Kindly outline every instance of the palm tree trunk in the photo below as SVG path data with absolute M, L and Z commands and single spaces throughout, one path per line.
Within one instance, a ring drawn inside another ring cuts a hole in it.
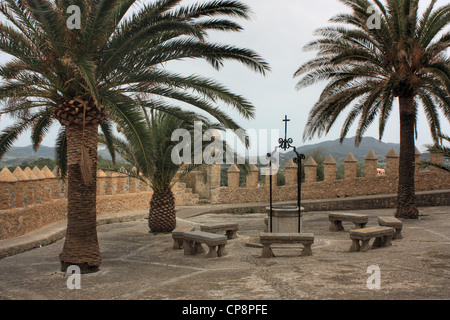
M 172 232 L 176 227 L 175 197 L 170 189 L 164 192 L 160 193 L 155 192 L 152 197 L 150 204 L 150 210 L 148 223 L 149 227 L 152 232 Z
M 62 271 L 65 272 L 69 266 L 74 265 L 80 267 L 82 273 L 89 273 L 98 271 L 101 261 L 99 245 L 97 235 L 96 206 L 96 186 L 97 164 L 98 125 L 90 125 L 85 126 L 83 135 L 83 127 L 78 125 L 70 125 L 66 127 L 67 143 L 68 187 L 68 221 L 65 241 L 62 253 L 60 255 L 60 259 Z M 87 148 L 92 167 L 91 173 L 92 179 L 89 184 L 83 180 L 81 162 L 83 145 Z
M 415 133 L 414 129 L 415 123 L 414 97 L 400 97 L 400 149 L 399 172 L 398 195 L 396 218 L 413 219 L 418 219 L 419 212 L 416 206 L 415 197 Z

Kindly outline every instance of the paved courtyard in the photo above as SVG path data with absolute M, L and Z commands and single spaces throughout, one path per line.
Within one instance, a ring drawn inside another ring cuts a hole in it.
M 69 290 L 67 286 L 68 275 L 60 272 L 58 256 L 62 249 L 63 239 L 37 249 L 0 259 L 0 299 L 134 299 L 171 300 L 245 300 L 356 299 L 450 299 L 450 207 L 421 208 L 420 221 L 404 221 L 403 239 L 394 241 L 391 247 L 377 249 L 362 253 L 349 253 L 350 242 L 348 230 L 354 225 L 343 223 L 346 231 L 335 233 L 329 231 L 328 212 L 311 212 L 304 215 L 302 231 L 315 234 L 312 257 L 299 257 L 300 248 L 275 248 L 276 259 L 260 259 L 261 251 L 257 244 L 257 237 L 264 228 L 264 213 L 233 214 L 197 214 L 209 211 L 204 207 L 183 209 L 178 213 L 179 225 L 197 225 L 203 223 L 231 221 L 240 223 L 239 238 L 228 242 L 227 249 L 229 255 L 222 258 L 206 259 L 200 256 L 184 256 L 183 250 L 176 251 L 172 249 L 172 239 L 170 234 L 152 234 L 148 232 L 147 220 L 140 218 L 135 221 L 105 224 L 98 227 L 98 231 L 103 261 L 100 273 L 81 276 L 81 289 Z M 381 274 L 381 290 L 368 290 L 367 281 L 371 274 L 366 272 L 370 266 L 378 266 Z M 393 216 L 393 209 L 356 211 L 370 215 L 368 227 L 377 225 L 377 216 Z

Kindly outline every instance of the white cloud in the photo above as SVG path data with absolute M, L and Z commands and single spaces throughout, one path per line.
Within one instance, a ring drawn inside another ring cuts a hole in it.
M 243 21 L 244 31 L 240 33 L 226 34 L 216 32 L 211 34 L 210 40 L 250 48 L 263 56 L 270 64 L 273 70 L 266 78 L 236 63 L 227 63 L 221 72 L 217 72 L 204 62 L 194 61 L 187 61 L 168 64 L 166 68 L 185 74 L 196 73 L 217 79 L 235 92 L 244 96 L 255 105 L 257 114 L 255 119 L 250 121 L 241 120 L 240 124 L 245 128 L 264 129 L 283 129 L 283 120 L 285 113 L 292 119 L 289 134 L 297 145 L 303 144 L 302 135 L 309 111 L 321 92 L 322 84 L 297 91 L 294 87 L 299 79 L 293 79 L 293 74 L 300 65 L 314 56 L 314 53 L 302 52 L 303 45 L 314 39 L 313 33 L 315 29 L 326 26 L 330 18 L 336 14 L 348 11 L 346 7 L 336 0 L 244 0 L 253 9 L 253 17 L 251 21 Z M 399 142 L 399 121 L 397 112 L 393 112 L 386 131 L 383 141 L 390 142 Z M 419 147 L 431 142 L 431 138 L 425 116 L 421 113 L 419 121 L 419 139 L 417 143 Z M 336 139 L 339 135 L 342 122 L 337 123 L 328 136 L 322 137 L 320 141 Z M 375 123 L 368 131 L 369 136 L 378 137 L 378 127 Z M 447 121 L 442 120 L 444 132 L 450 132 L 450 126 Z M 43 142 L 47 145 L 52 145 L 55 137 L 51 136 Z M 20 144 L 29 144 L 28 137 L 24 136 Z M 4 128 L 8 121 L 1 119 L 0 128 Z M 198 2 L 196 0 L 185 0 L 186 4 Z M 426 7 L 430 1 L 422 1 L 422 7 Z M 447 0 L 439 0 L 438 5 L 446 4 Z M 233 115 L 237 115 L 236 111 L 229 111 Z M 356 131 L 352 130 L 349 135 L 353 135 Z M 310 143 L 319 141 L 315 139 Z

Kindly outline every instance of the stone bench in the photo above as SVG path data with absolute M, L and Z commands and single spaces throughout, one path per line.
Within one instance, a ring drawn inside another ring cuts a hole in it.
M 347 213 L 330 213 L 329 215 L 329 219 L 331 223 L 330 230 L 331 231 L 333 232 L 344 231 L 344 228 L 342 224 L 343 221 L 346 221 L 354 223 L 355 227 L 355 229 L 365 228 L 366 224 L 368 223 L 368 219 L 369 219 L 367 215 Z
M 172 231 L 172 237 L 174 241 L 173 248 L 174 250 L 178 250 L 183 248 L 183 233 L 186 232 L 194 231 L 195 229 L 195 227 L 191 226 L 182 226 L 184 227 L 179 227 Z
M 301 243 L 304 247 L 302 251 L 301 256 L 312 256 L 312 251 L 311 246 L 314 242 L 314 234 L 284 233 L 260 233 L 260 242 L 263 247 L 262 254 L 262 258 L 269 258 L 274 257 L 271 247 L 272 244 L 296 244 Z
M 187 255 L 193 255 L 205 252 L 201 244 L 206 244 L 209 249 L 208 255 L 207 253 L 206 258 L 214 258 L 226 256 L 227 254 L 225 247 L 227 243 L 227 238 L 225 235 L 221 235 L 199 231 L 189 231 L 182 234 L 184 254 Z
M 379 225 L 381 226 L 394 228 L 395 232 L 393 238 L 393 240 L 401 239 L 403 238 L 401 232 L 403 227 L 403 223 L 399 219 L 392 217 L 379 217 L 378 220 Z
M 239 227 L 237 223 L 222 223 L 220 224 L 205 224 L 200 226 L 200 230 L 205 232 L 212 233 L 225 233 L 225 234 L 229 240 L 238 238 L 237 233 Z
M 373 227 L 375 228 L 370 228 L 354 230 L 350 230 L 350 237 L 352 241 L 352 244 L 349 251 L 352 252 L 364 252 L 370 249 L 369 243 L 372 238 L 376 238 L 371 248 L 375 248 L 391 246 L 391 241 L 394 234 L 394 229 L 390 227 Z

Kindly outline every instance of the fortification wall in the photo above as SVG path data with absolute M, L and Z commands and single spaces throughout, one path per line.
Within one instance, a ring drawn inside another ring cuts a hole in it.
M 0 240 L 20 236 L 48 225 L 66 219 L 67 215 L 67 183 L 59 178 L 45 166 L 41 171 L 37 167 L 33 169 L 27 168 L 23 170 L 18 167 L 12 173 L 5 167 L 0 173 Z M 133 211 L 149 209 L 149 205 L 153 192 L 148 186 L 136 179 L 124 175 L 111 172 L 106 173 L 100 170 L 97 179 L 97 214 L 117 213 L 127 211 Z M 176 201 L 176 205 L 181 206 L 196 205 L 199 201 L 199 197 L 183 184 L 179 182 L 173 189 Z
M 66 219 L 67 211 L 67 184 L 46 167 L 41 170 L 37 168 L 22 170 L 18 167 L 12 172 L 5 168 L 0 173 L 0 240 L 20 236 L 48 225 Z M 378 157 L 371 151 L 367 156 L 365 162 L 365 177 L 357 177 L 357 161 L 351 154 L 345 159 L 345 179 L 336 179 L 336 162 L 330 155 L 324 163 L 324 181 L 316 181 L 318 167 L 314 159 L 310 158 L 305 161 L 305 181 L 302 185 L 302 200 L 339 199 L 354 197 L 397 194 L 399 153 L 392 149 L 386 156 L 386 175 L 377 175 Z M 245 187 L 240 187 L 239 178 L 240 173 L 238 167 L 234 165 L 228 171 L 228 185 L 220 188 L 221 165 L 212 165 L 193 173 L 184 180 L 174 186 L 174 192 L 177 207 L 195 205 L 201 202 L 218 204 L 269 203 L 268 175 L 264 187 L 259 184 L 259 169 L 251 164 Z M 140 181 L 121 174 L 99 171 L 97 181 L 97 215 L 113 213 L 147 210 L 152 194 L 151 189 Z M 416 192 L 450 190 L 450 174 L 434 168 L 428 171 L 421 171 L 420 166 L 416 165 Z M 277 186 L 274 176 L 273 201 L 295 201 L 297 197 L 297 167 L 292 160 L 285 167 L 286 186 Z M 418 195 L 418 204 L 430 206 L 437 205 L 450 205 L 447 192 Z M 395 201 L 392 197 L 351 202 L 358 208 L 365 208 L 373 205 L 378 206 L 391 207 Z M 326 209 L 335 206 L 331 200 L 330 205 L 325 207 L 317 202 L 311 202 L 311 209 L 317 208 Z M 443 163 L 443 156 L 431 154 L 432 162 Z M 338 201 L 339 206 L 346 208 L 354 207 L 346 202 Z M 417 154 L 416 162 L 420 162 L 420 154 Z
M 395 150 L 391 150 L 386 156 L 386 175 L 379 175 L 377 171 L 378 163 L 378 157 L 371 151 L 367 156 L 365 162 L 365 177 L 357 177 L 357 160 L 350 153 L 345 162 L 345 179 L 336 179 L 336 169 L 337 165 L 331 155 L 327 159 L 324 164 L 325 181 L 316 181 L 318 166 L 313 158 L 308 158 L 305 162 L 305 181 L 302 185 L 302 199 L 306 200 L 313 199 L 329 199 L 397 193 L 398 181 L 399 155 Z M 269 201 L 268 175 L 266 181 L 265 186 L 255 185 L 254 181 L 258 181 L 258 170 L 252 170 L 248 176 L 246 187 L 239 187 L 239 169 L 233 165 L 228 172 L 228 186 L 219 189 L 218 204 L 265 202 Z M 416 156 L 416 192 L 450 189 L 450 174 L 435 168 L 425 171 L 420 170 L 420 154 Z M 272 196 L 274 201 L 291 201 L 297 199 L 297 167 L 292 160 L 285 166 L 286 185 L 278 187 L 276 177 L 272 178 L 273 188 Z M 443 164 L 443 159 L 442 155 L 433 154 L 431 157 L 433 162 Z

